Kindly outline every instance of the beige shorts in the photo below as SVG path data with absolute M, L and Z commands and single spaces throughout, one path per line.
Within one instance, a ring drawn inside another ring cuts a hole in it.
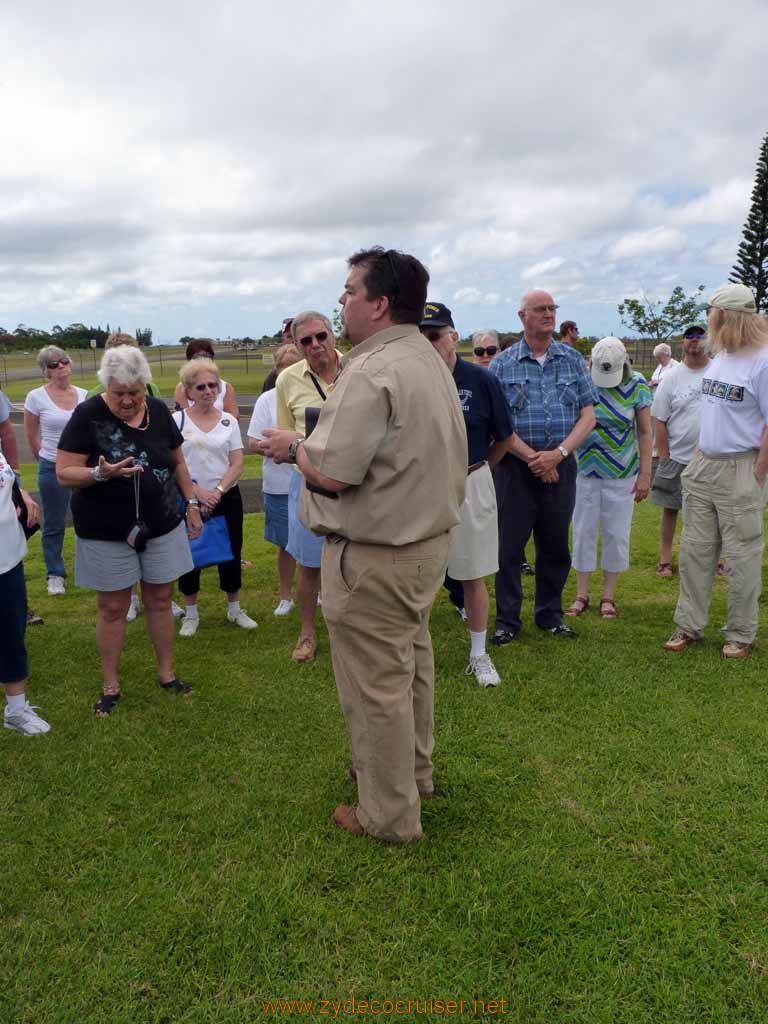
M 447 574 L 458 581 L 479 579 L 495 573 L 498 569 L 498 527 L 495 489 L 490 469 L 487 464 L 468 475 L 465 498 L 461 511 L 461 521 L 451 532 Z

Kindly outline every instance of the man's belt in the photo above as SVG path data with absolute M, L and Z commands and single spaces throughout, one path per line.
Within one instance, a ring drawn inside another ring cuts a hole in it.
M 482 460 L 472 464 L 468 466 L 467 475 L 469 475 L 481 468 L 487 464 L 486 460 Z

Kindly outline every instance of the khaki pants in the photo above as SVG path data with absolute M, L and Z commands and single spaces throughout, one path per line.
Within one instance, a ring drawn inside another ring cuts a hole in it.
M 755 451 L 749 451 L 735 456 L 715 457 L 698 452 L 682 474 L 683 498 L 683 526 L 679 559 L 680 591 L 674 619 L 678 627 L 693 637 L 700 637 L 707 623 L 711 592 L 721 548 L 728 578 L 728 595 L 726 639 L 751 644 L 757 632 L 763 549 L 763 510 L 766 500 L 766 485 L 761 489 L 754 476 Z
M 357 817 L 367 832 L 382 840 L 401 842 L 421 837 L 419 793 L 432 793 L 432 754 L 434 742 L 434 662 L 429 626 L 430 608 L 444 577 L 449 545 L 448 532 L 435 538 L 400 547 L 388 547 L 328 538 L 322 554 L 322 606 L 330 637 L 333 664 L 340 703 L 346 721 L 358 784 Z

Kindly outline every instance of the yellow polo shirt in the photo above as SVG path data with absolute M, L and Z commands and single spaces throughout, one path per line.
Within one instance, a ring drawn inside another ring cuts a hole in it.
M 313 381 L 308 361 L 305 359 L 284 369 L 277 378 L 276 395 L 277 428 L 283 430 L 293 430 L 305 435 L 305 407 L 322 407 L 324 402 Z M 315 374 L 315 379 L 326 396 L 330 395 L 334 388 L 334 383 L 329 384 Z M 336 349 L 337 358 L 341 367 L 343 354 Z

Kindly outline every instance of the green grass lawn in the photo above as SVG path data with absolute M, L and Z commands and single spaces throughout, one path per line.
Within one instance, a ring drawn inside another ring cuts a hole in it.
M 436 785 L 441 797 L 423 806 L 424 841 L 399 849 L 342 834 L 329 823 L 333 806 L 356 796 L 346 773 L 350 758 L 324 632 L 315 664 L 297 667 L 289 658 L 298 627 L 295 615 L 275 620 L 274 551 L 262 541 L 262 517 L 247 516 L 244 606 L 260 623 L 250 633 L 227 626 L 213 571 L 204 575 L 199 633 L 177 644 L 177 671 L 196 687 L 191 699 L 173 699 L 158 689 L 142 616 L 129 627 L 122 668 L 124 699 L 111 719 L 95 720 L 90 708 L 99 690 L 93 595 L 70 588 L 65 597 L 47 598 L 37 538 L 27 562 L 30 599 L 46 624 L 28 631 L 32 669 L 30 695 L 54 729 L 37 740 L 3 732 L 0 1022 L 221 1024 L 302 1019 L 300 1013 L 264 1009 L 261 999 L 316 999 L 305 1019 L 326 1020 L 319 999 L 466 999 L 465 1013 L 380 1015 L 390 1020 L 497 1020 L 543 1024 L 639 1024 L 765 1021 L 768 1010 L 767 654 L 760 645 L 750 661 L 725 663 L 718 657 L 727 585 L 718 580 L 707 642 L 682 656 L 666 655 L 659 646 L 670 633 L 677 582 L 654 577 L 659 510 L 646 504 L 637 511 L 632 570 L 619 582 L 619 620 L 605 623 L 591 611 L 578 621 L 579 641 L 557 641 L 531 624 L 531 582 L 526 580 L 526 629 L 495 658 L 504 682 L 497 690 L 481 691 L 466 678 L 467 630 L 442 594 L 432 615 L 436 665 Z M 473 998 L 506 1001 L 484 1016 L 471 1010 Z

